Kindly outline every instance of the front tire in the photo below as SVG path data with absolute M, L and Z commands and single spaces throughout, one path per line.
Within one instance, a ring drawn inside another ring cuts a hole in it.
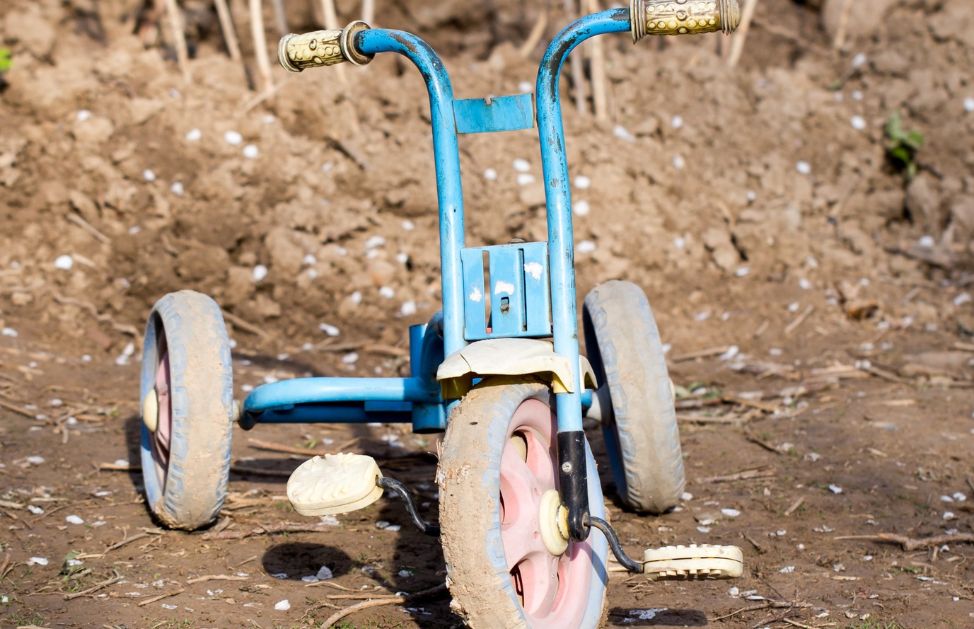
M 465 396 L 448 424 L 437 478 L 440 489 L 440 512 L 441 538 L 454 605 L 473 629 L 515 628 L 546 629 L 595 629 L 604 617 L 608 543 L 601 532 L 593 528 L 586 542 L 571 542 L 563 555 L 554 557 L 540 539 L 537 514 L 545 491 L 557 488 L 557 430 L 550 390 L 540 383 L 515 383 L 502 379 L 487 380 Z M 596 464 L 586 443 L 590 510 L 597 518 L 606 516 Z

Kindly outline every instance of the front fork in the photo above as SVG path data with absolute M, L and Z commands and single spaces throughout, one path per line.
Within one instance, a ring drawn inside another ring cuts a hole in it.
M 560 432 L 557 435 L 559 467 L 558 471 L 563 503 L 568 510 L 568 529 L 571 540 L 583 541 L 589 536 L 589 508 L 586 451 L 584 430 Z

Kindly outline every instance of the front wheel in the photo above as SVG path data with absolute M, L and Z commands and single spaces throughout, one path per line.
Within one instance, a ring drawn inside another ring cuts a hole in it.
M 207 296 L 190 291 L 167 294 L 155 304 L 146 326 L 141 373 L 141 403 L 143 422 L 141 429 L 141 463 L 147 503 L 155 516 L 167 527 L 192 530 L 205 526 L 217 518 L 227 493 L 233 416 L 232 369 L 229 340 L 219 306 Z
M 447 429 L 439 469 L 441 539 L 448 572 L 448 582 L 455 606 L 473 629 L 513 628 L 548 629 L 594 629 L 602 621 L 605 605 L 607 542 L 602 533 L 593 528 L 586 542 L 570 542 L 563 551 L 555 555 L 543 538 L 546 531 L 543 520 L 557 485 L 557 426 L 549 388 L 537 383 L 513 383 L 503 380 L 487 380 L 469 393 L 452 416 Z M 606 517 L 596 463 L 586 443 L 590 511 L 593 516 Z

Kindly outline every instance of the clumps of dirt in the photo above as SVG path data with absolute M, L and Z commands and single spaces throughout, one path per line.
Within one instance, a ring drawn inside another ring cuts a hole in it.
M 275 77 L 281 86 L 271 98 L 254 99 L 237 67 L 207 38 L 196 43 L 189 86 L 156 46 L 147 48 L 134 14 L 117 2 L 103 7 L 104 45 L 79 26 L 71 2 L 9 2 L 0 15 L 15 61 L 0 108 L 6 126 L 0 147 L 0 292 L 4 309 L 57 323 L 64 334 L 117 353 L 129 340 L 113 337 L 112 327 L 138 326 L 152 301 L 169 291 L 190 287 L 210 294 L 239 319 L 298 342 L 321 340 L 320 323 L 338 323 L 385 343 L 401 342 L 401 326 L 387 326 L 390 313 L 411 322 L 425 319 L 439 307 L 436 205 L 426 98 L 420 77 L 396 59 L 379 59 L 365 69 L 346 68 L 346 81 L 327 71 Z M 872 274 L 915 280 L 929 272 L 957 274 L 974 257 L 973 113 L 964 110 L 974 91 L 967 68 L 974 64 L 973 9 L 964 2 L 880 3 L 885 18 L 868 31 L 851 31 L 846 49 L 835 53 L 810 9 L 782 0 L 762 4 L 777 17 L 770 25 L 758 13 L 742 68 L 729 72 L 716 54 L 717 36 L 634 48 L 624 37 L 609 41 L 607 53 L 613 125 L 599 125 L 565 101 L 581 287 L 614 276 L 656 286 L 665 278 L 701 286 L 726 276 L 829 286 L 838 277 Z M 462 138 L 470 243 L 544 238 L 543 188 L 534 133 Z M 506 2 L 480 16 L 494 26 L 475 25 L 452 3 L 397 9 L 383 23 L 417 31 L 444 48 L 459 97 L 516 92 L 532 82 L 537 62 L 515 53 L 523 29 L 512 22 L 523 11 Z M 887 162 L 884 124 L 896 112 L 924 137 L 917 177 L 908 182 Z

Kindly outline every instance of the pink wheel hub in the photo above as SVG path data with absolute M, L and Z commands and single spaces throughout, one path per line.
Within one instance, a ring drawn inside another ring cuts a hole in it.
M 511 579 L 532 628 L 550 627 L 559 629 L 578 626 L 584 617 L 593 573 L 593 552 L 588 542 L 570 542 L 565 553 L 557 557 L 549 552 L 542 539 L 539 520 L 542 496 L 547 490 L 557 489 L 557 463 L 555 440 L 556 431 L 554 414 L 548 405 L 538 400 L 527 400 L 520 405 L 511 421 L 501 463 L 501 535 Z
M 158 407 L 158 421 L 156 430 L 152 435 L 152 454 L 160 484 L 165 487 L 171 440 L 171 402 L 170 389 L 171 383 L 169 355 L 163 337 L 160 341 L 160 358 L 157 364 L 154 385 Z

